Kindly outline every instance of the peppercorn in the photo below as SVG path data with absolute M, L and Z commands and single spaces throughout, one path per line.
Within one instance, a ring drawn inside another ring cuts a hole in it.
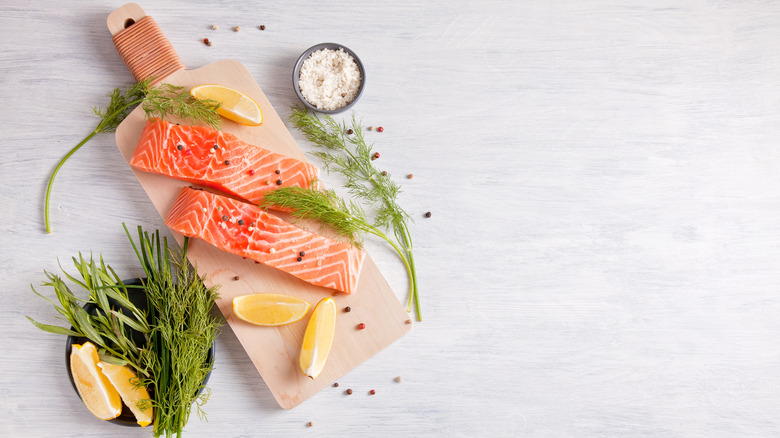
M 387 171 L 383 171 L 380 173 L 384 176 L 387 176 L 388 172 L 387 174 Z
M 248 173 L 250 176 L 255 174 L 255 171 L 251 169 L 248 172 Z
M 280 179 L 276 181 L 276 185 L 282 185 L 282 180 Z
M 180 143 L 178 146 L 177 144 L 177 149 L 180 150 L 184 149 L 183 148 L 183 147 Z
M 223 215 L 222 218 L 223 221 L 228 221 L 229 217 L 227 215 Z
M 426 218 L 430 218 L 432 215 L 433 214 L 429 211 L 430 212 L 426 212 L 425 215 Z
M 351 308 L 350 306 L 346 306 L 344 309 L 344 312 L 351 312 Z
M 234 32 L 238 32 L 240 31 L 240 27 L 238 26 L 236 26 L 233 28 Z
M 351 135 L 353 134 L 353 130 L 352 129 L 348 129 L 347 131 L 347 135 Z
M 409 179 L 413 179 L 414 175 L 412 174 L 408 174 L 407 177 Z
M 381 126 L 380 126 L 376 128 L 377 132 L 383 132 L 384 130 L 385 129 Z
M 214 150 L 218 150 L 219 148 L 220 147 L 216 144 L 214 144 L 213 147 Z
M 225 160 L 224 163 L 225 165 L 229 165 L 230 163 L 230 161 L 229 160 Z
M 235 280 L 233 281 L 238 281 L 240 279 L 239 276 L 235 276 L 233 279 Z
M 366 324 L 362 323 L 359 323 L 357 326 L 358 329 L 361 330 L 365 329 L 366 328 Z
M 402 382 L 402 380 L 401 376 L 398 376 L 394 379 L 396 383 L 398 383 Z
M 336 382 L 331 386 L 336 387 L 340 386 L 339 385 L 339 384 L 340 383 Z
M 313 421 L 312 423 L 311 421 L 307 423 L 307 427 L 312 427 L 313 425 Z
M 352 389 L 348 389 L 345 391 L 347 395 L 351 395 L 353 392 L 353 390 Z
M 299 255 L 302 257 L 305 256 L 305 252 L 304 251 L 300 251 Z
M 218 30 L 218 26 L 219 25 L 215 24 L 211 26 L 212 30 Z
M 373 389 L 372 388 L 369 392 L 370 395 L 375 395 L 376 393 L 377 392 Z
M 205 38 L 202 40 L 205 45 L 210 46 L 212 45 L 211 41 L 207 38 Z
M 412 322 L 412 320 L 410 319 L 408 319 L 404 322 L 407 324 L 411 324 Z
M 275 174 L 277 174 L 277 175 L 281 173 L 281 172 L 278 168 L 276 171 L 275 169 Z
M 244 225 L 245 221 L 241 219 L 239 220 L 238 221 L 238 225 Z
M 298 257 L 295 259 L 299 262 L 303 261 L 302 260 L 302 257 Z
M 370 131 L 373 131 L 374 129 L 374 127 L 373 126 L 369 126 L 367 129 Z
M 259 28 L 261 30 L 265 30 L 266 28 L 266 26 L 264 25 L 260 25 Z

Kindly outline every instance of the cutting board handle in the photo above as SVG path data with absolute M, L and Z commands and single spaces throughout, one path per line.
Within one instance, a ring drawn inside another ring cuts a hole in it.
M 160 82 L 175 72 L 186 69 L 170 42 L 164 35 L 153 18 L 147 15 L 140 6 L 134 3 L 128 3 L 112 12 L 107 19 L 107 26 L 113 37 L 113 41 L 117 51 L 137 81 L 153 78 L 153 85 Z

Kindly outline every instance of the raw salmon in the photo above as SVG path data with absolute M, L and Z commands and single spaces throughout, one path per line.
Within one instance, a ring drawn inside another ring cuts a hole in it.
M 245 257 L 286 272 L 312 284 L 348 293 L 354 293 L 365 254 L 351 245 L 304 230 L 255 206 L 205 191 L 186 187 L 180 192 L 164 223 L 171 229 L 184 235 L 197 238 L 228 252 Z
M 130 162 L 134 168 L 217 189 L 255 204 L 261 203 L 263 194 L 278 187 L 294 186 L 307 187 L 317 178 L 318 172 L 314 166 L 299 160 L 281 155 L 244 142 L 232 134 L 222 132 L 207 127 L 178 125 L 159 119 L 152 119 L 147 122 Z

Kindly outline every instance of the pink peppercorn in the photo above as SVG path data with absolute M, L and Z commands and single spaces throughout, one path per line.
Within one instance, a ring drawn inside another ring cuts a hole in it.
M 255 171 L 251 169 L 248 172 L 249 175 L 254 175 L 255 173 Z
M 383 132 L 384 130 L 385 129 L 381 126 L 380 126 L 376 128 L 377 132 Z
M 357 328 L 360 330 L 362 330 L 366 328 L 366 324 L 362 323 L 358 324 Z

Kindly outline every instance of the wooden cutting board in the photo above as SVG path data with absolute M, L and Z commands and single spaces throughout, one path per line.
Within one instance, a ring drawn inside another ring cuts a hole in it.
M 410 317 L 371 258 L 366 256 L 355 294 L 337 294 L 332 290 L 313 286 L 288 274 L 219 250 L 201 241 L 192 239 L 188 251 L 188 258 L 207 279 L 207 285 L 220 284 L 220 297 L 217 303 L 227 321 L 280 406 L 289 409 L 299 404 L 411 330 Z M 189 88 L 200 84 L 215 83 L 236 89 L 252 97 L 262 107 L 264 122 L 260 127 L 245 127 L 223 119 L 222 130 L 233 134 L 245 141 L 294 158 L 305 160 L 304 155 L 254 79 L 242 64 L 233 60 L 222 60 L 194 70 L 186 70 L 167 41 L 153 22 L 137 4 L 128 4 L 109 14 L 107 22 L 118 50 L 138 80 L 153 76 L 164 82 Z M 239 295 L 268 292 L 285 294 L 305 299 L 314 306 L 323 297 L 334 296 L 339 311 L 333 346 L 324 369 L 316 381 L 305 377 L 298 367 L 299 348 L 311 311 L 299 322 L 279 327 L 258 327 L 239 320 L 232 314 L 232 299 Z M 166 217 L 178 192 L 186 183 L 133 169 L 139 181 L 162 217 Z M 116 130 L 116 142 L 125 159 L 129 161 L 146 122 L 141 108 L 136 108 Z M 363 331 L 355 327 L 362 322 L 367 325 Z M 173 233 L 181 245 L 183 236 Z M 353 309 L 349 313 L 342 311 L 347 305 Z

